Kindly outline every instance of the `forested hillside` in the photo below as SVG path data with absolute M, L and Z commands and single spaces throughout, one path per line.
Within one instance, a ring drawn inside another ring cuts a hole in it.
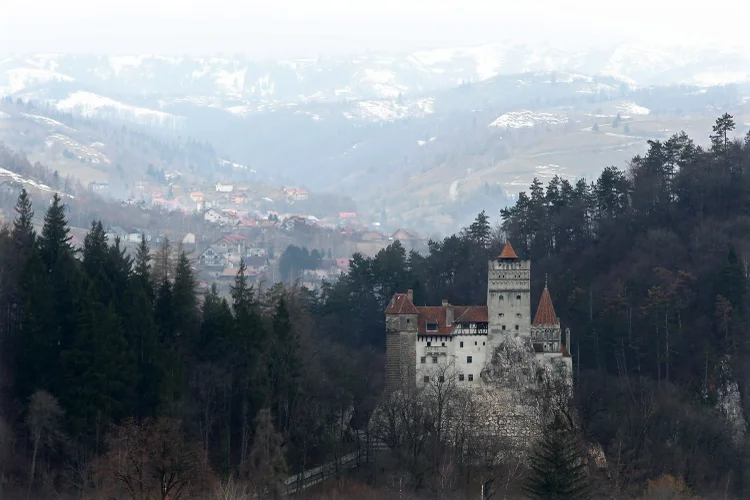
M 44 230 L 35 235 L 30 222 L 33 208 L 25 193 L 17 202 L 15 223 L 0 233 L 0 295 L 2 354 L 2 401 L 0 481 L 9 498 L 98 495 L 108 498 L 164 498 L 165 483 L 156 476 L 138 480 L 153 496 L 130 495 L 136 473 L 126 464 L 145 464 L 170 476 L 169 498 L 212 498 L 219 482 L 232 481 L 269 494 L 280 491 L 282 477 L 342 455 L 353 448 L 353 429 L 364 429 L 381 395 L 385 338 L 384 309 L 393 292 L 413 288 L 415 304 L 485 304 L 487 261 L 497 255 L 506 238 L 532 265 L 533 304 L 547 280 L 558 316 L 572 330 L 578 432 L 588 444 L 603 447 L 607 468 L 589 470 L 589 480 L 604 498 L 637 496 L 666 473 L 704 497 L 743 498 L 749 496 L 747 423 L 750 407 L 747 280 L 750 261 L 750 140 L 731 142 L 732 116 L 725 115 L 716 122 L 708 150 L 696 146 L 684 133 L 650 145 L 646 156 L 634 158 L 628 172 L 608 167 L 596 181 L 554 179 L 545 187 L 538 181 L 498 218 L 496 230 L 485 212 L 459 234 L 430 243 L 428 254 L 407 253 L 397 242 L 370 259 L 355 254 L 348 273 L 316 295 L 304 289 L 275 286 L 261 290 L 250 288 L 240 267 L 228 302 L 213 292 L 198 296 L 190 263 L 183 253 L 173 262 L 168 244 L 151 257 L 144 244 L 133 262 L 116 245 L 108 246 L 101 224 L 94 222 L 80 254 L 70 249 L 63 202 L 56 196 L 46 211 Z M 435 484 L 445 498 L 461 498 L 462 485 L 475 484 L 476 449 L 439 441 L 428 411 L 391 450 L 394 461 L 363 477 L 387 499 L 406 484 L 417 495 L 436 498 Z

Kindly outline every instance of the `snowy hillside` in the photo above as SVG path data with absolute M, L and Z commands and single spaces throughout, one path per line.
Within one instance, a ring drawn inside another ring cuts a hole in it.
M 112 113 L 173 128 L 179 128 L 180 117 L 158 114 L 162 109 L 186 103 L 213 109 L 223 109 L 241 116 L 276 108 L 279 104 L 384 100 L 396 101 L 401 96 L 415 98 L 467 82 L 479 82 L 501 75 L 541 72 L 559 74 L 558 82 L 584 79 L 589 86 L 578 90 L 583 93 L 601 91 L 597 77 L 614 76 L 618 81 L 637 86 L 673 84 L 710 85 L 747 81 L 750 77 L 750 54 L 726 49 L 643 46 L 630 44 L 585 50 L 569 50 L 555 46 L 510 44 L 428 50 L 409 53 L 371 53 L 342 57 L 265 61 L 236 58 L 169 57 L 152 55 L 133 55 L 116 57 L 50 54 L 13 56 L 0 60 L 0 94 L 60 100 L 67 109 L 78 108 L 92 115 Z M 399 116 L 401 112 L 395 108 L 389 111 L 362 111 L 361 115 L 381 119 L 384 115 Z M 125 104 L 131 98 L 142 102 Z M 414 112 L 425 113 L 418 105 Z

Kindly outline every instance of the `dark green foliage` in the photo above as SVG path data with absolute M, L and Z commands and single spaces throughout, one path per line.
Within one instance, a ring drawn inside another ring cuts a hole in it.
M 16 217 L 13 223 L 13 227 L 11 235 L 15 245 L 20 251 L 28 251 L 33 243 L 35 236 L 35 232 L 33 226 L 33 219 L 34 213 L 32 207 L 31 200 L 26 190 L 22 189 L 15 208 Z
M 40 240 L 40 254 L 42 259 L 48 270 L 51 270 L 60 258 L 71 253 L 69 230 L 65 213 L 65 208 L 59 195 L 55 192 L 52 202 L 45 215 L 43 228 Z
M 279 268 L 283 280 L 292 284 L 301 274 L 303 270 L 314 269 L 320 266 L 322 259 L 322 254 L 316 250 L 310 251 L 306 248 L 301 248 L 294 245 L 289 245 L 279 259 Z
M 539 441 L 533 450 L 529 460 L 530 464 L 530 471 L 524 489 L 529 498 L 543 500 L 581 500 L 589 498 L 588 489 L 585 457 L 578 440 L 571 430 L 567 429 L 559 416 L 555 416 L 554 420 L 548 425 Z

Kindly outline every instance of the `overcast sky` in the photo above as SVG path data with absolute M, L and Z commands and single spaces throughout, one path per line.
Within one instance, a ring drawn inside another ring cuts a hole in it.
M 23 0 L 0 0 L 0 52 L 64 52 L 122 54 L 145 53 L 177 54 L 240 53 L 260 57 L 283 57 L 356 52 L 363 50 L 433 48 L 447 46 L 480 44 L 512 40 L 525 41 L 546 40 L 553 43 L 600 44 L 627 38 L 645 42 L 714 42 L 724 39 L 727 44 L 749 46 L 744 28 L 750 9 L 738 1 L 722 2 L 721 10 L 678 0 L 630 0 L 612 1 L 590 0 L 286 0 Z

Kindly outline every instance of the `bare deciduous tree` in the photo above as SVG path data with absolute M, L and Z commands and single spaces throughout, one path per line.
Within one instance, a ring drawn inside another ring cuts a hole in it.
M 115 429 L 106 440 L 110 451 L 96 463 L 96 473 L 102 480 L 104 487 L 115 495 L 119 490 L 132 500 L 184 500 L 204 498 L 210 490 L 212 479 L 204 452 L 200 446 L 187 440 L 181 430 L 181 425 L 178 420 L 163 418 L 148 420 L 141 423 L 130 420 Z
M 27 497 L 30 496 L 36 474 L 37 464 L 39 453 L 44 447 L 52 447 L 60 438 L 60 422 L 63 412 L 56 398 L 44 390 L 38 390 L 30 396 L 26 422 L 31 437 L 32 449 L 32 459 L 30 470 Z

